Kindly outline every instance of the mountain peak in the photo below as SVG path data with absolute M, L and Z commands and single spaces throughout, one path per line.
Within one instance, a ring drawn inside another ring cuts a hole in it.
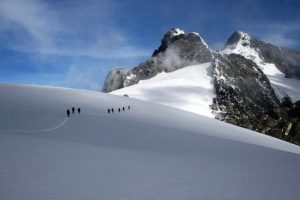
M 182 30 L 178 28 L 171 28 L 171 29 L 167 31 L 164 35 L 163 40 L 162 38 L 162 42 L 169 43 L 170 43 L 177 39 L 188 35 L 199 38 L 202 43 L 206 46 L 207 46 L 206 42 L 204 40 L 200 35 L 199 33 L 195 32 L 186 33 Z
M 245 32 L 241 31 L 235 31 L 229 38 L 226 43 L 225 46 L 225 48 L 229 46 L 238 46 L 236 45 L 240 44 L 244 46 L 246 46 L 250 44 L 250 40 L 251 38 L 249 34 Z
M 182 30 L 178 28 L 171 28 L 171 29 L 167 31 L 165 35 L 177 36 L 178 35 L 184 34 L 186 33 Z
M 171 29 L 167 31 L 164 35 L 163 39 L 161 40 L 164 41 L 165 43 L 169 43 L 171 42 L 180 36 L 185 34 L 186 33 L 182 30 L 178 28 L 171 28 Z
M 197 60 L 195 56 L 201 60 L 200 57 L 207 57 L 207 53 L 208 54 L 211 54 L 207 44 L 199 34 L 199 33 L 194 32 L 188 33 L 186 33 L 182 30 L 178 28 L 172 28 L 166 32 L 161 40 L 161 44 L 158 49 L 157 49 L 153 52 L 152 57 L 154 57 L 161 53 L 165 54 L 168 48 L 169 49 L 175 49 L 180 51 L 181 56 L 187 54 L 189 54 L 190 60 Z M 199 56 L 194 55 L 197 53 L 198 55 L 200 51 L 201 52 Z M 187 53 L 187 51 L 193 52 L 195 53 Z M 207 58 L 204 62 L 208 62 Z M 198 63 L 204 63 L 202 61 Z

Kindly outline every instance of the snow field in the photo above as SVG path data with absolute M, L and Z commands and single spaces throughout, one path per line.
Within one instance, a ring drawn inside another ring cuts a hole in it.
M 112 94 L 121 95 L 128 94 L 130 97 L 142 100 L 169 106 L 195 113 L 212 118 L 215 118 L 209 106 L 212 104 L 215 93 L 213 83 L 213 79 L 211 75 L 211 63 L 204 63 L 206 64 L 195 65 L 183 68 L 170 73 L 161 73 L 150 79 L 141 81 L 137 84 L 111 92 Z
M 195 114 L 165 106 L 114 95 L 78 90 L 31 86 L 2 85 L 0 87 L 0 199 L 46 200 L 59 199 L 89 199 L 121 199 L 125 200 L 140 199 L 231 199 L 298 199 L 300 195 L 298 188 L 300 181 L 299 167 L 300 163 L 300 147 L 274 138 Z M 60 125 L 66 117 L 65 111 L 72 106 L 81 108 L 82 114 L 71 115 L 61 127 Z M 107 108 L 118 108 L 129 104 L 132 109 L 107 115 Z M 29 132 L 11 132 L 7 130 L 26 130 Z

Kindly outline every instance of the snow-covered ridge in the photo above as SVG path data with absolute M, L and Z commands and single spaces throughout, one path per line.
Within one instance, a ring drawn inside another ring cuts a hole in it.
M 192 34 L 198 37 L 203 45 L 207 48 L 208 48 L 208 46 L 204 39 L 202 38 L 198 32 L 193 32 L 189 33 Z
M 200 39 L 202 43 L 205 47 L 210 49 L 210 51 L 212 51 L 208 46 L 207 44 L 202 37 L 198 34 L 198 36 Z
M 212 103 L 215 96 L 212 76 L 211 75 L 211 63 L 207 63 L 203 64 L 191 66 L 180 69 L 170 73 L 161 73 L 150 79 L 141 81 L 138 84 L 120 89 L 112 92 L 112 94 L 122 95 L 126 94 L 133 98 L 139 99 L 152 102 L 170 106 L 209 117 L 214 118 L 214 116 L 210 107 Z
M 253 61 L 262 69 L 264 73 L 269 79 L 278 99 L 281 100 L 286 96 L 288 96 L 293 100 L 291 101 L 296 101 L 300 99 L 300 80 L 296 79 L 289 78 L 285 78 L 285 75 L 278 69 L 274 63 L 267 63 L 260 57 L 259 50 L 254 48 L 250 47 L 251 38 L 249 34 L 240 31 L 236 32 L 240 38 L 235 42 L 226 46 L 225 50 L 220 51 L 221 54 L 230 54 L 232 53 L 241 55 L 248 59 Z

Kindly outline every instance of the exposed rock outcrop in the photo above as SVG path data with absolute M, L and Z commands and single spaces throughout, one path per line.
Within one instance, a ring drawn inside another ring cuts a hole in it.
M 216 117 L 221 120 L 247 128 L 257 130 L 257 125 L 261 118 L 264 114 L 273 112 L 279 105 L 279 103 L 267 77 L 264 74 L 260 68 L 252 61 L 243 57 L 243 56 L 235 54 L 231 54 L 224 57 L 219 55 L 213 62 L 213 70 L 214 82 L 216 93 L 216 97 L 214 100 L 212 107 L 217 113 Z

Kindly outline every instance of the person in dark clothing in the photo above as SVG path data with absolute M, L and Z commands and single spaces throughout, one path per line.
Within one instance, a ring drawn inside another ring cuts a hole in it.
M 73 108 L 72 106 L 72 114 L 74 114 L 75 110 L 74 106 Z
M 69 118 L 70 113 L 69 109 L 67 109 L 67 115 Z
M 121 108 L 124 110 L 122 111 L 125 111 L 125 107 Z
M 112 108 L 111 110 L 113 114 L 114 110 L 114 109 Z
M 79 107 L 77 110 L 80 115 L 81 110 Z
M 119 113 L 121 110 L 119 107 L 118 109 Z
M 108 113 L 110 113 L 110 109 L 108 109 Z
M 130 110 L 130 106 L 128 106 L 128 110 Z

